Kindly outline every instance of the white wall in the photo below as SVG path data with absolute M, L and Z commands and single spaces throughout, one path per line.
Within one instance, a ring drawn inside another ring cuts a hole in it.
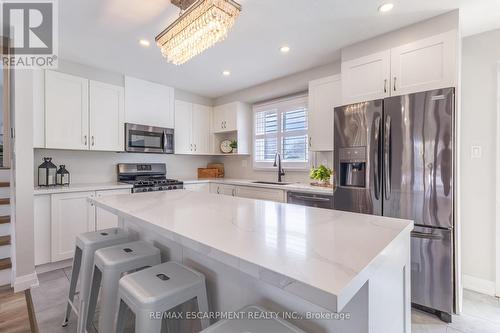
M 500 58 L 500 29 L 464 38 L 462 56 L 462 118 L 461 137 L 462 141 L 461 150 L 462 154 L 460 162 L 462 170 L 461 174 L 462 184 L 461 198 L 462 232 L 462 268 L 464 276 L 464 288 L 470 286 L 470 281 L 482 284 L 486 289 L 494 287 L 495 273 L 495 171 L 496 147 L 497 91 L 497 65 Z M 471 149 L 473 145 L 482 146 L 482 158 L 475 159 L 471 158 Z
M 214 105 L 220 105 L 234 101 L 238 101 L 253 104 L 294 94 L 306 91 L 308 88 L 309 81 L 340 73 L 340 61 L 337 59 L 332 59 L 332 63 L 297 73 L 242 90 L 215 99 Z
M 32 172 L 33 156 L 32 150 L 33 140 L 33 129 L 32 99 L 33 83 L 31 70 L 16 70 L 14 76 L 14 132 L 15 133 L 13 163 L 12 165 L 13 179 L 13 211 L 14 261 L 14 286 L 17 291 L 31 287 L 31 283 L 36 283 L 36 275 L 34 275 L 34 245 L 33 208 L 33 176 Z
M 393 47 L 403 45 L 421 39 L 452 30 L 459 30 L 459 11 L 455 10 L 427 20 L 384 34 L 374 38 L 351 45 L 342 49 L 342 61 L 350 60 L 375 53 L 380 51 L 389 49 Z
M 166 163 L 167 169 L 167 177 L 179 179 L 197 179 L 197 168 L 206 166 L 208 162 L 217 161 L 217 158 L 208 156 L 170 155 L 156 154 L 122 153 L 109 152 L 79 151 L 42 149 L 34 149 L 34 158 L 33 170 L 35 178 L 34 181 L 37 182 L 37 168 L 42 162 L 42 157 L 53 157 L 53 162 L 57 165 L 64 164 L 70 173 L 72 183 L 92 183 L 115 182 L 117 178 L 116 164 L 120 163 Z

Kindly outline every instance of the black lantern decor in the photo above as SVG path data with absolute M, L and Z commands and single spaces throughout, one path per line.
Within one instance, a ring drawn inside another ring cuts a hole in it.
M 51 162 L 53 158 L 43 158 L 44 162 L 38 167 L 38 186 L 52 186 L 56 185 L 56 172 L 57 168 L 56 165 Z
M 56 184 L 59 185 L 69 185 L 70 183 L 70 173 L 66 170 L 65 165 L 60 165 L 60 167 L 57 171 L 56 176 Z

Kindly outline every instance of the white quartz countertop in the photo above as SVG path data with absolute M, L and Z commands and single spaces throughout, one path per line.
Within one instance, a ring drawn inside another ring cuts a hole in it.
M 326 195 L 333 195 L 334 192 L 332 188 L 327 188 L 309 185 L 311 184 L 292 182 L 286 185 L 278 184 L 269 184 L 255 183 L 255 180 L 237 179 L 215 178 L 213 179 L 187 179 L 183 180 L 185 184 L 208 183 L 225 184 L 229 185 L 246 186 L 264 188 L 279 189 L 287 191 L 321 194 Z
M 111 182 L 109 183 L 95 183 L 75 184 L 71 184 L 68 186 L 41 187 L 35 187 L 34 191 L 34 195 L 39 195 L 61 193 L 75 192 L 92 191 L 106 190 L 123 189 L 131 189 L 133 185 L 129 184 L 116 182 Z
M 408 237 L 408 243 L 413 225 L 412 221 L 376 216 L 359 214 L 258 200 L 218 195 L 208 193 L 177 190 L 173 191 L 117 195 L 90 200 L 95 204 L 145 228 L 187 246 L 195 244 L 203 249 L 204 253 L 217 253 L 222 257 L 228 257 L 233 264 L 243 271 L 252 271 L 251 267 L 285 277 L 284 284 L 289 288 L 295 288 L 292 282 L 299 282 L 301 286 L 312 287 L 308 294 L 319 291 L 331 295 L 334 300 L 343 299 L 345 304 L 365 283 L 370 272 L 376 270 L 376 259 L 383 260 L 385 250 L 402 237 Z

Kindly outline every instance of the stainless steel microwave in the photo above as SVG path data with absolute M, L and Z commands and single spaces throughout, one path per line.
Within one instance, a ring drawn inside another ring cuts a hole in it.
M 149 126 L 126 123 L 125 126 L 125 151 L 130 152 L 158 153 L 173 154 L 174 152 L 174 129 Z

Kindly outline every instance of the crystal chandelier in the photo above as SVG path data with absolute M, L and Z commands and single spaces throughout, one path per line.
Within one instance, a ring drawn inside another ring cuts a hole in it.
M 233 25 L 241 10 L 241 6 L 233 0 L 171 0 L 171 3 L 181 8 L 181 16 L 157 36 L 155 40 L 157 44 L 161 49 L 162 55 L 170 62 L 177 65 L 181 65 L 210 47 L 226 38 L 229 31 Z

